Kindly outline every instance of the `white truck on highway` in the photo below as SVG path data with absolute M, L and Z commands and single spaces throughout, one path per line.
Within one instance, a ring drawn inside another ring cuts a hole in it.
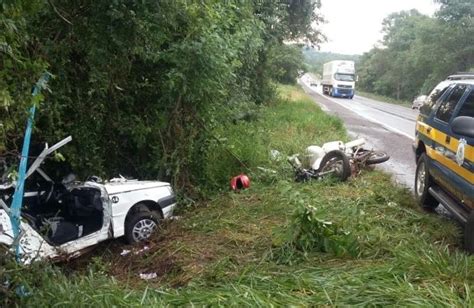
M 323 77 L 321 83 L 324 94 L 336 97 L 346 97 L 352 99 L 355 93 L 355 84 L 356 78 L 354 61 L 342 60 L 336 60 L 324 64 L 323 69 Z

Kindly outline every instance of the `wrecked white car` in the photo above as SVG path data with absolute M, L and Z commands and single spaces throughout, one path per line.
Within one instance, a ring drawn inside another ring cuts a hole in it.
M 36 191 L 30 188 L 25 191 L 22 204 L 19 243 L 19 259 L 26 264 L 36 259 L 64 260 L 76 257 L 85 252 L 101 241 L 124 236 L 127 242 L 132 243 L 147 239 L 157 227 L 161 219 L 170 217 L 176 204 L 175 196 L 169 183 L 157 181 L 148 181 L 128 180 L 122 177 L 101 183 L 97 177 L 85 182 L 76 182 L 71 176 L 59 183 L 54 182 L 40 167 L 45 158 L 54 151 L 73 139 L 69 137 L 50 148 L 46 148 L 28 169 L 26 182 L 32 181 L 32 175 L 36 176 L 33 187 L 37 187 Z M 0 188 L 0 244 L 9 247 L 15 246 L 12 226 L 9 214 L 15 183 L 1 183 Z

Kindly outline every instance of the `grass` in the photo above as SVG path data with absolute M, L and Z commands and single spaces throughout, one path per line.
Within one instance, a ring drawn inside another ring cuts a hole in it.
M 380 101 L 385 102 L 392 104 L 401 105 L 406 107 L 410 107 L 412 106 L 412 102 L 403 100 L 399 100 L 386 96 L 376 94 L 357 90 L 356 94 L 364 97 Z
M 96 306 L 189 305 L 262 306 L 277 305 L 314 306 L 381 305 L 422 306 L 472 306 L 471 294 L 474 287 L 474 259 L 459 250 L 460 239 L 458 227 L 446 218 L 420 211 L 407 190 L 394 186 L 389 176 L 378 171 L 368 170 L 344 183 L 327 180 L 301 184 L 292 181 L 292 173 L 286 162 L 272 162 L 267 152 L 273 148 L 289 155 L 309 145 L 346 137 L 342 123 L 337 119 L 326 115 L 296 87 L 281 87 L 282 100 L 273 106 L 266 108 L 258 122 L 236 124 L 252 129 L 229 132 L 228 138 L 244 147 L 243 152 L 258 158 L 249 160 L 252 176 L 251 188 L 237 193 L 226 191 L 212 199 L 184 210 L 181 219 L 167 222 L 159 235 L 147 244 L 148 250 L 140 252 L 142 247 L 124 247 L 120 241 L 112 241 L 102 245 L 92 254 L 70 263 L 57 266 L 37 264 L 30 268 L 22 268 L 10 263 L 0 268 L 0 277 L 9 282 L 10 293 L 5 293 L 4 305 L 37 306 Z M 16 296 L 14 290 L 17 285 L 22 285 L 33 295 L 24 297 Z M 157 272 L 158 278 L 148 281 L 140 280 L 139 273 Z M 255 168 L 260 165 L 274 168 L 277 174 L 260 172 Z M 121 249 L 134 249 L 128 256 L 120 256 Z

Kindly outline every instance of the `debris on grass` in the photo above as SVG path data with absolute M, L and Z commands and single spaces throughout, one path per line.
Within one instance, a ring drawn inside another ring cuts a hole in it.
M 136 255 L 140 254 L 150 249 L 150 247 L 146 245 L 147 246 L 145 246 L 141 249 L 133 253 Z
M 141 273 L 140 272 L 139 277 L 144 280 L 149 280 L 154 279 L 158 277 L 157 273 L 153 272 L 154 273 Z
M 131 251 L 132 250 L 128 250 L 124 249 L 120 254 L 121 256 L 125 256 L 129 254 Z
M 133 255 L 138 255 L 144 252 L 149 250 L 151 248 L 147 245 L 144 246 L 144 247 L 138 250 L 134 249 L 128 250 L 130 249 L 123 249 L 119 256 L 121 256 L 123 257 L 128 255 L 133 252 Z
M 280 151 L 273 149 L 270 152 L 270 158 L 275 161 L 281 161 L 283 158 L 283 156 Z

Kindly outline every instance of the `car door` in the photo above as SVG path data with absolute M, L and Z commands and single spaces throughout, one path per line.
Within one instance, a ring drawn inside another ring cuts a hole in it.
M 85 187 L 89 187 L 94 188 L 100 190 L 101 196 L 100 196 L 102 204 L 103 217 L 102 224 L 101 228 L 95 232 L 81 237 L 76 240 L 68 242 L 57 247 L 57 248 L 63 256 L 74 257 L 86 252 L 88 248 L 97 244 L 111 237 L 112 204 L 107 191 L 104 185 L 98 184 L 94 182 L 87 182 L 82 185 Z
M 454 134 L 452 139 L 456 141 L 453 145 L 453 149 L 456 148 L 456 162 L 459 167 L 460 180 L 457 184 L 460 189 L 463 203 L 470 208 L 474 208 L 474 187 L 473 189 L 474 181 L 474 138 L 467 136 L 463 136 Z M 474 85 L 470 85 L 464 99 L 457 107 L 452 120 L 461 116 L 474 118 Z
M 459 104 L 463 102 L 469 87 L 467 84 L 457 84 L 450 89 L 448 94 L 439 103 L 433 116 L 432 124 L 433 130 L 431 133 L 433 143 L 432 148 L 427 152 L 431 159 L 430 172 L 436 181 L 444 187 L 451 196 L 460 201 L 463 195 L 462 188 L 466 186 L 460 184 L 465 182 L 467 177 L 466 172 L 463 168 L 456 163 L 456 154 L 459 143 L 459 139 L 453 136 L 451 128 L 451 123 L 454 117 L 455 111 L 459 109 Z

